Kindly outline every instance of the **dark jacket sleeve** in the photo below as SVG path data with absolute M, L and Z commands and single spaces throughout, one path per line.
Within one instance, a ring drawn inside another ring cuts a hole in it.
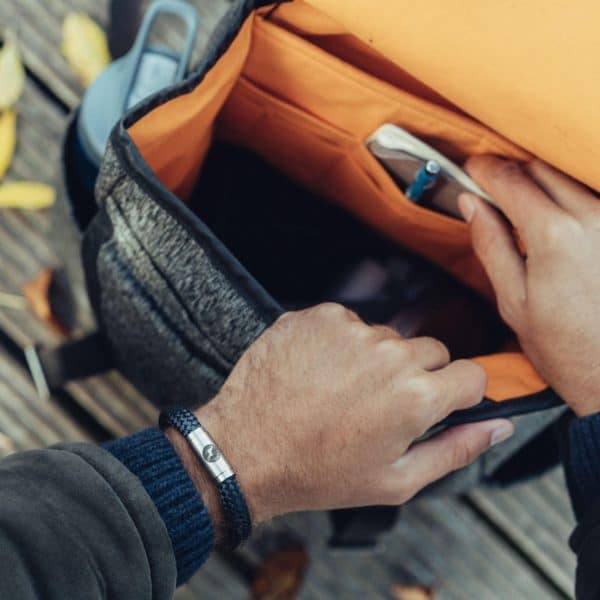
M 600 413 L 579 419 L 572 418 L 563 430 L 563 461 L 567 483 L 578 524 L 570 539 L 570 544 L 577 557 L 576 588 L 576 599 L 581 600 L 600 600 Z
M 200 497 L 168 441 L 158 430 L 149 430 L 103 448 L 84 444 L 62 444 L 48 449 L 31 451 L 13 455 L 0 462 L 0 597 L 16 600 L 46 598 L 61 600 L 73 598 L 124 600 L 151 599 L 171 599 L 178 581 L 190 576 L 207 557 L 212 546 L 212 526 Z

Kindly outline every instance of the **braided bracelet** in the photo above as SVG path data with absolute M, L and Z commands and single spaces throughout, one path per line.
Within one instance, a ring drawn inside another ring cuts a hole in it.
M 235 549 L 248 538 L 251 532 L 251 520 L 248 507 L 233 470 L 214 441 L 195 416 L 190 410 L 182 408 L 173 408 L 160 413 L 159 424 L 162 429 L 171 426 L 178 430 L 186 439 L 216 484 L 219 494 L 224 517 L 228 525 L 226 538 L 223 545 L 228 549 Z

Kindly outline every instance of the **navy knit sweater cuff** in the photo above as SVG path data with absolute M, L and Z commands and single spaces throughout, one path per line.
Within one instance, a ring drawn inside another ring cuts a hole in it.
M 571 493 L 575 513 L 579 519 L 586 513 L 588 509 L 600 499 L 600 412 L 589 416 L 571 420 L 568 429 L 568 456 L 565 466 L 567 479 Z
M 212 522 L 200 495 L 168 439 L 159 429 L 149 429 L 126 438 L 115 440 L 106 443 L 102 446 L 127 467 L 132 473 L 138 477 L 157 508 L 170 536 L 177 566 L 177 585 L 184 584 L 207 559 L 214 545 L 214 534 Z

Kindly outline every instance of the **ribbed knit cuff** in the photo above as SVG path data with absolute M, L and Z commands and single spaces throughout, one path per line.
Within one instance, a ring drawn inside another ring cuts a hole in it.
M 158 429 L 149 429 L 128 437 L 108 442 L 101 445 L 138 477 L 157 508 L 170 536 L 177 565 L 177 585 L 184 584 L 207 559 L 214 545 L 214 534 L 212 522 L 200 495 L 171 444 L 164 434 Z
M 565 472 L 571 495 L 574 510 L 578 519 L 582 518 L 589 508 L 600 499 L 600 413 L 585 417 L 572 419 L 568 427 L 568 442 L 567 455 L 565 459 Z

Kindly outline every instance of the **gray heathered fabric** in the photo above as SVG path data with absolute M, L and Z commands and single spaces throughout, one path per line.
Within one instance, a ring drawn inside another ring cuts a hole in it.
M 216 392 L 243 352 L 262 332 L 267 324 L 258 313 L 231 284 L 226 273 L 215 267 L 203 248 L 173 216 L 153 200 L 131 179 L 124 177 L 113 152 L 109 150 L 102 172 L 107 173 L 107 165 L 111 165 L 108 178 L 102 177 L 97 187 L 97 196 L 112 225 L 112 236 L 102 244 L 98 254 L 96 267 L 101 297 L 97 300 L 105 330 L 116 351 L 124 372 L 159 405 L 174 404 L 195 405 L 208 399 Z M 104 190 L 110 193 L 105 199 L 99 196 Z

